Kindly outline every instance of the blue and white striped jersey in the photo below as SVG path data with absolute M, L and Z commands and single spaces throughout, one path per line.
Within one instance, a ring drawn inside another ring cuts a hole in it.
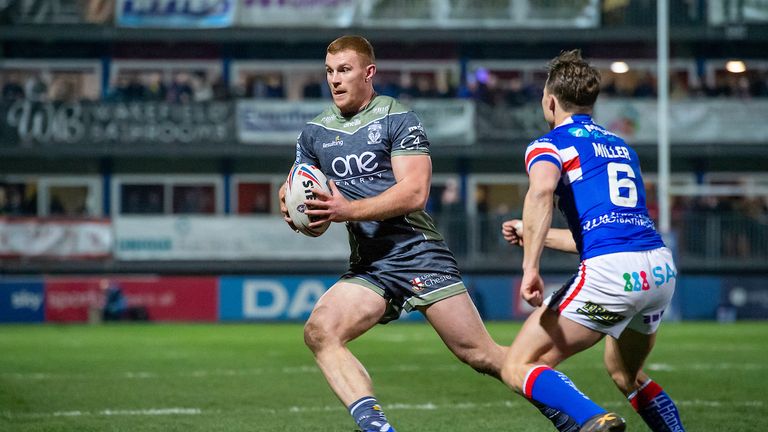
M 582 260 L 609 253 L 651 250 L 665 246 L 647 211 L 644 186 L 637 154 L 621 138 L 593 122 L 589 115 L 579 114 L 573 116 L 545 135 L 528 145 L 525 158 L 527 172 L 535 163 L 546 162 L 555 164 L 561 171 L 561 177 L 556 192 L 558 207 L 565 216 L 576 243 Z

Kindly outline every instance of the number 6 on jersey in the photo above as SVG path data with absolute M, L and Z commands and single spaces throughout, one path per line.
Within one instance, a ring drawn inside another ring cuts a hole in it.
M 638 199 L 637 188 L 633 179 L 636 178 L 634 171 L 630 165 L 621 163 L 612 162 L 607 165 L 609 188 L 609 194 L 611 202 L 617 206 L 628 207 L 636 207 Z M 619 178 L 619 173 L 624 173 L 626 177 Z

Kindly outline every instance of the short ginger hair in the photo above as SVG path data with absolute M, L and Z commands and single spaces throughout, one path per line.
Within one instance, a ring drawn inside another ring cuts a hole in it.
M 345 35 L 336 39 L 327 46 L 327 53 L 334 54 L 347 50 L 354 51 L 364 58 L 364 66 L 375 63 L 375 59 L 374 50 L 370 42 L 364 37 L 356 35 Z

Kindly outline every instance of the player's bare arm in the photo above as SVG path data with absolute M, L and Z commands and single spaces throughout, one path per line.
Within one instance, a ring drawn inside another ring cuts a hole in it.
M 427 155 L 405 155 L 392 157 L 392 168 L 397 183 L 382 193 L 373 197 L 356 200 L 348 200 L 339 192 L 334 183 L 330 182 L 332 194 L 328 195 L 322 191 L 316 191 L 317 199 L 305 202 L 312 209 L 305 212 L 308 216 L 321 218 L 309 226 L 321 225 L 326 219 L 335 222 L 377 220 L 383 220 L 424 209 L 427 201 L 431 179 L 431 158 Z
M 561 228 L 550 228 L 546 236 L 544 243 L 544 247 L 569 253 L 578 253 L 577 245 L 570 230 Z M 504 240 L 513 245 L 524 246 L 523 225 L 522 220 L 518 219 L 514 219 L 503 222 L 502 227 L 502 233 Z
M 532 166 L 529 173 L 530 185 L 524 202 L 523 219 L 523 235 L 525 239 L 523 265 L 523 278 L 521 282 L 521 295 L 525 301 L 534 306 L 540 306 L 543 300 L 543 282 L 539 274 L 540 258 L 547 234 L 550 228 L 552 217 L 554 192 L 560 177 L 560 171 L 558 167 L 549 163 L 537 163 Z

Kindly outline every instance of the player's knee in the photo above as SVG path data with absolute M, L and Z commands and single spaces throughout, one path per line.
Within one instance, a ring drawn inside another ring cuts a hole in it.
M 333 339 L 333 333 L 329 327 L 330 326 L 325 325 L 322 320 L 314 319 L 310 318 L 306 323 L 304 329 L 304 341 L 307 347 L 314 352 L 321 350 L 325 346 Z
M 457 357 L 463 362 L 467 364 L 478 372 L 498 377 L 500 365 L 499 363 L 489 351 L 476 348 L 468 348 L 462 350 L 457 353 Z

